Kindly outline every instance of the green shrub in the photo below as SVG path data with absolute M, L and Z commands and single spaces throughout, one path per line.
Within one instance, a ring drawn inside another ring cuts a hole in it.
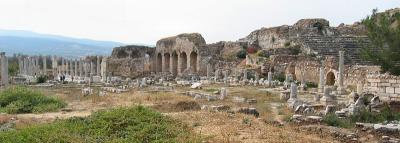
M 355 123 L 350 121 L 352 120 L 346 119 L 339 119 L 334 113 L 330 113 L 332 114 L 329 114 L 323 117 L 322 121 L 328 125 L 331 126 L 339 127 L 344 128 L 349 128 L 354 127 Z
M 45 83 L 48 79 L 48 77 L 44 75 L 41 75 L 37 77 L 36 80 L 37 83 Z
M 351 120 L 354 122 L 359 122 L 376 123 L 380 123 L 386 121 L 400 120 L 400 113 L 396 113 L 390 110 L 389 106 L 385 105 L 381 112 L 379 113 L 374 112 L 370 112 L 366 110 L 362 110 L 356 114 L 351 116 Z
M 385 121 L 387 121 L 400 120 L 400 113 L 396 113 L 390 110 L 390 109 L 386 104 L 385 106 L 381 112 L 379 113 L 374 112 L 370 112 L 365 109 L 360 111 L 356 114 L 351 116 L 348 118 L 344 119 L 340 119 L 334 114 L 329 114 L 323 117 L 323 122 L 330 126 L 334 126 L 338 127 L 347 128 L 354 127 L 354 126 L 356 122 L 373 123 L 381 123 Z
M 262 57 L 264 57 L 269 58 L 270 56 L 268 52 L 264 50 L 261 50 L 257 52 L 257 56 Z
M 186 124 L 176 121 L 150 109 L 140 106 L 137 107 L 121 108 L 99 111 L 92 114 L 91 116 L 83 118 L 73 118 L 65 120 L 59 120 L 49 124 L 43 124 L 35 125 L 15 131 L 4 132 L 0 133 L 0 140 L 3 142 L 100 142 L 138 142 L 136 143 L 147 142 L 200 142 Z
M 318 84 L 313 82 L 306 82 L 307 89 L 308 88 L 317 88 L 318 86 Z
M 296 45 L 288 48 L 290 52 L 291 55 L 296 55 L 300 54 L 301 51 L 300 46 Z
M 278 73 L 273 75 L 273 80 L 277 80 L 281 82 L 284 82 L 286 78 L 285 74 L 281 73 Z
M 24 113 L 39 113 L 52 111 L 56 111 L 60 108 L 66 107 L 66 103 L 60 100 L 53 97 L 44 96 L 42 93 L 29 89 L 25 87 L 11 87 L 6 89 L 0 93 L 0 112 L 11 113 L 9 114 Z
M 244 50 L 240 50 L 236 55 L 237 58 L 242 59 L 246 58 L 247 52 L 247 51 L 243 49 Z

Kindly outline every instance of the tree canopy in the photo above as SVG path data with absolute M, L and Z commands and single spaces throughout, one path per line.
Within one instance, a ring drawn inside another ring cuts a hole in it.
M 362 50 L 362 57 L 366 60 L 371 61 L 373 64 L 380 65 L 382 72 L 387 72 L 393 75 L 400 75 L 400 24 L 397 22 L 400 22 L 400 13 L 398 12 L 392 13 L 388 12 L 382 13 L 377 13 L 377 9 L 373 9 L 372 15 L 366 17 L 362 22 L 365 26 L 368 32 L 368 36 L 371 42 L 371 46 L 365 47 Z

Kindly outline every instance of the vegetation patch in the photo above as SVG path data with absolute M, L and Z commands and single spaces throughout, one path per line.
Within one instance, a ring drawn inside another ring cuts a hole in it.
M 5 113 L 13 114 L 22 113 L 38 113 L 56 111 L 61 108 L 65 107 L 67 104 L 61 100 L 54 97 L 45 96 L 41 93 L 25 87 L 19 86 L 15 86 L 17 87 L 12 87 L 8 88 L 1 92 L 0 93 L 0 112 Z
M 59 120 L 49 124 L 43 124 L 35 125 L 15 131 L 4 132 L 0 133 L 0 141 L 5 142 L 139 142 L 145 142 L 143 143 L 152 142 L 200 142 L 192 133 L 188 126 L 142 106 L 136 106 L 138 107 L 121 108 L 99 111 L 86 118 L 73 118 L 65 120 Z
M 324 115 L 323 122 L 330 126 L 340 127 L 345 128 L 349 128 L 354 127 L 356 122 L 371 123 L 381 123 L 387 121 L 400 120 L 400 113 L 393 112 L 388 106 L 385 106 L 383 110 L 379 113 L 374 112 L 370 112 L 366 110 L 362 110 L 356 114 L 349 117 L 350 118 L 345 118 L 341 119 L 339 118 L 334 114 L 329 114 L 325 116 Z

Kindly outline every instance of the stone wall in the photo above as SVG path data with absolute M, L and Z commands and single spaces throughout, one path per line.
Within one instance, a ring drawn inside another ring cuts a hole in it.
M 150 74 L 152 72 L 155 70 L 154 63 L 154 58 L 155 48 L 151 47 L 144 46 L 128 45 L 130 46 L 125 46 L 114 48 L 111 57 L 108 58 L 107 63 L 107 73 L 111 74 L 113 76 L 119 76 L 127 78 L 134 78 Z
M 374 94 L 380 96 L 381 99 L 386 100 L 400 100 L 400 77 L 398 76 L 393 76 L 384 74 L 370 74 L 368 75 L 367 76 L 367 82 L 365 86 L 364 87 L 364 92 Z

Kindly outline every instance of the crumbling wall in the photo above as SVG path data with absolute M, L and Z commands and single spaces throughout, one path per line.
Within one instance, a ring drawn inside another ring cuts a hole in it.
M 387 100 L 400 100 L 400 77 L 398 76 L 393 76 L 385 74 L 368 74 L 367 77 L 367 82 L 364 88 L 365 90 L 365 92 L 374 94 L 380 96 L 380 99 Z
M 118 47 L 113 49 L 111 57 L 108 58 L 107 63 L 107 73 L 109 73 L 113 76 L 119 76 L 127 78 L 127 77 L 131 78 L 135 78 L 141 76 L 147 75 L 154 71 L 154 57 L 155 48 L 151 47 L 143 46 L 129 45 L 131 46 L 126 46 Z

